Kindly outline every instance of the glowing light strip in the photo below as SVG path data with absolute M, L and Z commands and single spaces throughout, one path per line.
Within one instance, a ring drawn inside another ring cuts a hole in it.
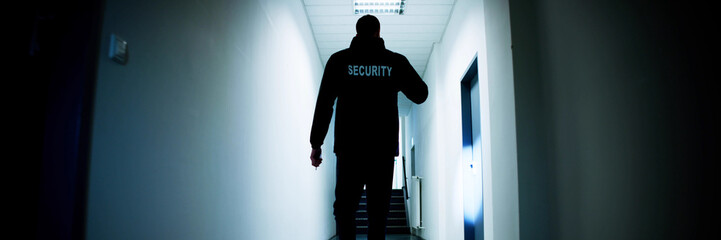
M 354 5 L 354 14 L 359 14 L 366 15 L 364 14 L 383 15 L 403 15 L 405 8 L 405 0 L 354 0 L 353 7 Z

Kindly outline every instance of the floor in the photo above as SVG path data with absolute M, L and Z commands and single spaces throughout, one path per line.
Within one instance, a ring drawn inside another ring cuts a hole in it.
M 394 234 L 390 235 L 386 235 L 386 240 L 423 240 L 422 238 L 415 236 L 414 236 L 407 234 Z M 367 240 L 367 235 L 363 234 L 359 234 L 358 236 L 357 234 L 356 240 Z M 331 240 L 339 240 L 337 239 L 339 238 L 335 237 L 330 239 Z

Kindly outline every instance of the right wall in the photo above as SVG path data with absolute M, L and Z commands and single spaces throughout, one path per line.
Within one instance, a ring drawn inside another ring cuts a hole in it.
M 669 1 L 599 0 L 576 1 L 555 0 L 517 0 L 510 3 L 512 29 L 519 179 L 520 235 L 521 239 L 702 239 L 710 224 L 709 195 L 717 186 L 709 187 L 708 169 L 713 157 L 710 152 L 717 146 L 713 125 L 718 125 L 718 109 L 711 99 L 712 93 L 710 81 L 716 74 L 710 74 L 710 55 L 717 42 L 712 41 L 715 27 L 705 4 L 680 3 Z
M 518 188 L 516 158 L 515 110 L 511 51 L 510 20 L 507 0 L 457 0 L 441 42 L 435 44 L 423 77 L 430 90 L 428 101 L 412 108 L 408 121 L 408 136 L 412 137 L 416 150 L 416 174 L 423 178 L 422 195 L 423 202 L 422 209 L 424 230 L 414 232 L 426 239 L 464 239 L 463 178 L 461 116 L 461 80 L 476 56 L 478 63 L 481 117 L 481 135 L 480 139 L 483 174 L 483 239 L 518 239 Z

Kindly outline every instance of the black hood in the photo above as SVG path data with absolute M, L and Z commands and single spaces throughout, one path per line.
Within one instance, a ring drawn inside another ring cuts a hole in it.
M 378 37 L 361 37 L 357 36 L 353 38 L 353 39 L 350 46 L 351 49 L 356 49 L 377 50 L 381 50 L 385 49 L 384 41 L 382 38 Z

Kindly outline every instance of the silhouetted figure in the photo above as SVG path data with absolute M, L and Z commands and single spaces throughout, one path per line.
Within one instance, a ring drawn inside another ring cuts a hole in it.
M 320 148 L 327 133 L 332 116 L 334 102 L 337 98 L 334 151 L 337 157 L 337 180 L 335 192 L 334 214 L 337 226 L 337 234 L 341 240 L 355 239 L 356 228 L 354 215 L 358 208 L 364 185 L 366 186 L 368 219 L 369 223 L 368 239 L 385 239 L 386 223 L 391 197 L 394 156 L 398 156 L 398 131 L 399 126 L 397 100 L 399 90 L 416 104 L 424 103 L 428 95 L 428 88 L 406 58 L 402 55 L 385 49 L 384 40 L 379 36 L 380 24 L 377 18 L 371 15 L 365 15 L 359 19 L 356 25 L 357 35 L 353 39 L 350 47 L 333 54 L 328 61 L 325 68 L 315 110 L 310 141 L 312 148 L 311 158 L 313 166 L 318 167 L 322 161 Z

